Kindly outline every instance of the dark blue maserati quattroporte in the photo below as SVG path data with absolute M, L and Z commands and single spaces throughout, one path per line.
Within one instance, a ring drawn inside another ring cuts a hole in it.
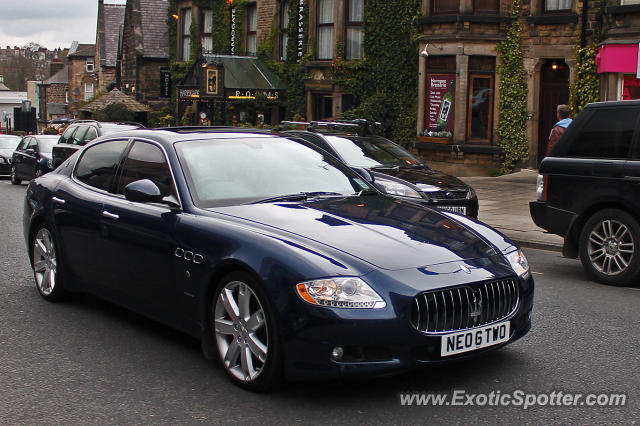
M 89 292 L 199 337 L 206 357 L 218 357 L 232 381 L 251 390 L 264 390 L 284 379 L 294 380 L 359 375 L 377 375 L 409 369 L 421 364 L 455 359 L 503 346 L 523 336 L 530 328 L 534 285 L 526 259 L 518 247 L 490 227 L 461 215 L 429 208 L 381 194 L 374 187 L 367 171 L 354 171 L 329 154 L 295 136 L 251 130 L 178 128 L 171 130 L 133 130 L 101 137 L 83 148 L 50 173 L 32 180 L 27 189 L 24 214 L 24 233 L 38 291 L 46 300 L 59 301 L 74 292 Z

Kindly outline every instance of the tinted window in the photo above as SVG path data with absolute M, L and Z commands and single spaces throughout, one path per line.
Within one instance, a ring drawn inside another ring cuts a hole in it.
M 423 165 L 420 161 L 400 146 L 384 138 L 375 136 L 351 138 L 335 136 L 326 136 L 327 141 L 349 166 L 366 168 L 384 166 L 397 166 L 401 167 L 416 166 Z
M 85 144 L 94 139 L 98 137 L 98 135 L 96 129 L 92 127 L 89 127 L 83 139 L 84 143 Z
M 75 175 L 77 179 L 91 186 L 104 190 L 109 190 L 115 173 L 123 152 L 127 144 L 127 140 L 120 140 L 118 141 L 110 141 L 93 146 L 86 150 L 80 159 L 76 168 Z
M 70 127 L 66 129 L 60 138 L 59 143 L 71 143 L 70 141 L 73 133 L 76 131 L 77 127 L 75 126 L 70 126 Z
M 35 138 L 31 137 L 29 139 L 28 137 L 28 142 L 26 148 L 27 149 L 34 149 L 34 151 L 37 147 L 37 142 Z
M 638 115 L 638 109 L 626 108 L 608 108 L 595 110 L 574 139 L 568 149 L 567 156 L 574 157 L 599 158 L 627 158 Z
M 126 158 L 123 167 L 123 171 L 118 186 L 117 193 L 124 194 L 124 188 L 129 184 L 135 181 L 143 179 L 150 179 L 159 187 L 163 195 L 168 195 L 173 194 L 171 174 L 163 152 L 158 146 L 148 143 L 136 141 Z
M 79 126 L 77 131 L 75 132 L 71 141 L 69 142 L 74 144 L 75 145 L 83 145 L 84 136 L 89 128 L 86 126 Z
M 28 137 L 24 137 L 20 142 L 17 148 L 19 150 L 23 150 L 27 148 L 29 141 L 32 138 Z
M 52 151 L 53 146 L 57 143 L 58 138 L 54 136 L 53 137 L 43 136 L 39 136 L 38 138 L 38 142 L 39 148 L 41 152 L 49 153 L 53 152 Z

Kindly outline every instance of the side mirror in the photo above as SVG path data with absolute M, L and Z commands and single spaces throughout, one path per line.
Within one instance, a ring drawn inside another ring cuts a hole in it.
M 31 148 L 29 148 L 25 150 L 25 153 L 29 155 L 35 155 L 36 152 L 35 149 Z
M 366 182 L 371 183 L 373 183 L 375 179 L 374 178 L 372 174 L 367 170 L 363 168 L 355 168 L 355 167 L 351 169 L 353 170 L 359 175 L 364 178 Z
M 157 185 L 152 181 L 148 179 L 144 179 L 135 181 L 127 185 L 124 190 L 125 197 L 128 201 L 145 203 L 150 202 L 159 202 L 163 200 L 163 195 Z

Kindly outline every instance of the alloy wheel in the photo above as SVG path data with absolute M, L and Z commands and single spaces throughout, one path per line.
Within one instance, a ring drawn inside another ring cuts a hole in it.
M 48 296 L 54 291 L 56 284 L 57 261 L 53 239 L 51 234 L 48 229 L 43 227 L 39 229 L 34 240 L 33 253 L 33 267 L 38 288 L 43 295 Z
M 258 298 L 249 285 L 240 281 L 231 281 L 223 287 L 218 296 L 215 307 L 213 324 L 218 348 L 223 364 L 230 374 L 240 381 L 251 382 L 257 379 L 263 370 L 267 359 L 269 339 L 266 322 L 265 312 Z
M 600 272 L 607 275 L 617 275 L 627 270 L 631 262 L 635 248 L 633 236 L 628 227 L 622 221 L 607 219 L 597 223 L 589 235 L 587 251 L 590 260 L 594 268 Z

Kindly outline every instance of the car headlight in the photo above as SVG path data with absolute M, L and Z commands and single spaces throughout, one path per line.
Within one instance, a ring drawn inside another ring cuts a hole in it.
M 395 195 L 413 198 L 422 198 L 420 194 L 409 186 L 393 181 L 375 176 L 375 183 L 379 184 L 383 188 L 384 192 L 390 195 Z
M 510 264 L 512 268 L 516 273 L 520 277 L 525 277 L 529 273 L 530 269 L 528 262 L 524 254 L 521 250 L 517 250 L 505 255 Z
M 355 277 L 337 277 L 335 278 L 328 278 L 304 282 L 296 285 L 296 291 L 303 300 L 311 304 L 320 306 L 338 308 L 355 308 L 376 309 L 383 308 L 387 305 L 382 298 L 366 283 L 362 279 Z
M 467 194 L 467 199 L 472 199 L 476 197 L 476 194 L 474 189 L 470 187 L 469 186 L 469 190 Z
M 0 164 L 4 164 L 8 162 L 7 161 L 4 157 L 0 157 Z

